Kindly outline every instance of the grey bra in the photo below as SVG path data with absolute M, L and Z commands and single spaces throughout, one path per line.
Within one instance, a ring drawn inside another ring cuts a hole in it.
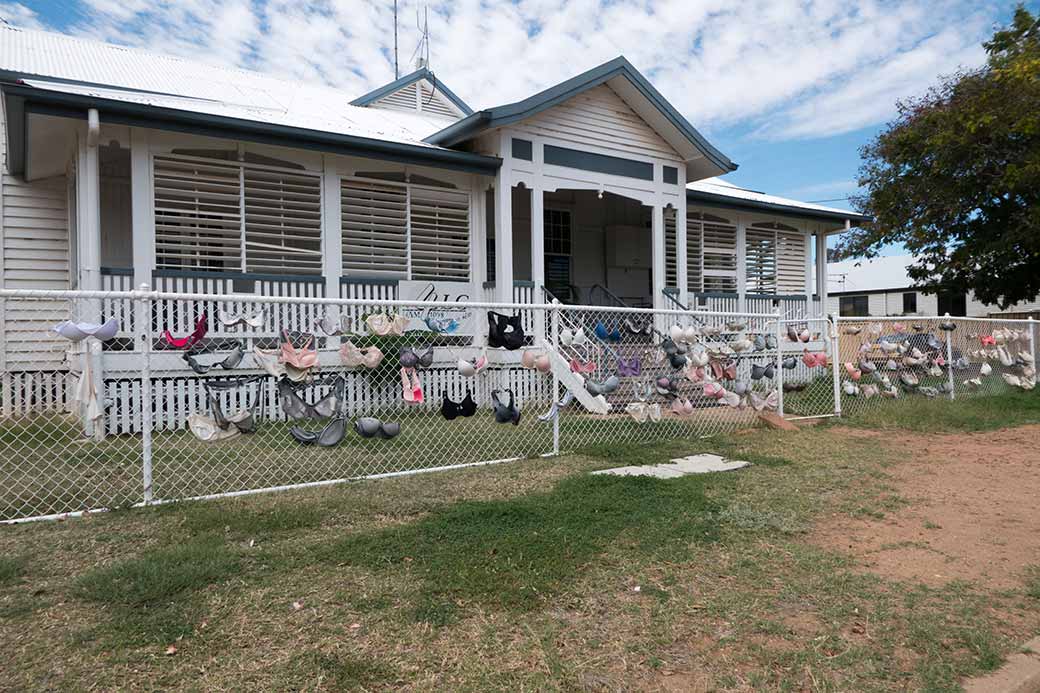
M 518 424 L 521 418 L 521 413 L 515 402 L 515 393 L 511 390 L 495 390 L 491 392 L 491 397 L 495 420 L 499 423 L 512 423 L 514 426 Z M 508 404 L 501 401 L 500 395 L 508 395 Z
M 241 362 L 244 356 L 244 346 L 241 342 L 237 342 L 234 348 L 225 358 L 220 361 L 205 365 L 198 363 L 196 356 L 205 352 L 185 352 L 182 357 L 189 367 L 196 373 L 201 375 L 207 373 L 214 368 L 220 367 L 224 369 L 229 370 L 236 368 Z
M 297 421 L 307 419 L 321 419 L 333 417 L 338 413 L 345 396 L 345 380 L 338 375 L 334 380 L 334 390 L 313 404 L 308 403 L 300 397 L 291 381 L 284 379 L 278 382 L 279 400 L 283 410 L 290 418 Z

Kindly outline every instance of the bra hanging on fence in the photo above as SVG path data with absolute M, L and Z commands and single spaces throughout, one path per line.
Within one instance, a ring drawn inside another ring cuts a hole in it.
M 194 330 L 188 335 L 182 338 L 173 336 L 168 329 L 164 330 L 163 337 L 166 343 L 170 346 L 177 349 L 189 349 L 203 339 L 208 332 L 207 321 L 207 315 L 204 311 L 197 320 Z
M 453 420 L 460 417 L 468 418 L 474 415 L 477 410 L 477 403 L 473 400 L 471 392 L 468 389 L 465 396 L 460 402 L 456 402 L 450 399 L 446 392 L 444 393 L 441 408 L 441 413 L 444 418 L 448 420 Z
M 523 346 L 525 341 L 525 335 L 520 316 L 518 315 L 509 316 L 491 311 L 487 313 L 489 326 L 488 331 L 488 346 L 495 348 L 504 348 L 508 350 L 516 350 Z
M 213 369 L 219 367 L 227 370 L 231 370 L 237 367 L 243 359 L 245 351 L 242 343 L 238 342 L 230 353 L 220 361 L 210 364 L 203 365 L 198 363 L 196 356 L 204 352 L 185 352 L 182 357 L 189 367 L 196 373 L 202 375 L 206 374 Z
M 363 366 L 370 369 L 376 368 L 381 362 L 384 356 L 381 350 L 376 346 L 372 346 L 360 348 L 349 340 L 342 344 L 339 351 L 341 362 L 348 367 L 352 367 Z
M 284 380 L 279 381 L 278 386 L 279 402 L 284 412 L 293 420 L 316 419 L 328 418 L 334 416 L 341 407 L 345 397 L 345 380 L 340 376 L 335 376 L 331 382 L 334 386 L 332 391 L 313 404 L 308 403 L 300 397 L 295 386 L 290 381 Z
M 92 336 L 101 341 L 111 340 L 119 330 L 119 321 L 114 318 L 110 318 L 102 324 L 83 322 L 75 322 L 67 320 L 58 324 L 53 328 L 55 332 L 65 338 L 75 342 L 81 341 L 87 337 Z

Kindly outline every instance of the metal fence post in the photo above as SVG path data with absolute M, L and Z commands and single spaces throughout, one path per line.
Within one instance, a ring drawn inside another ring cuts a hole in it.
M 952 344 L 954 331 L 948 331 L 946 341 L 946 355 L 949 390 L 949 398 L 951 401 L 955 399 L 955 380 L 953 368 L 953 351 Z M 949 313 L 946 313 L 944 317 L 948 322 L 951 319 Z
M 840 378 L 839 369 L 840 365 L 839 316 L 831 313 L 828 322 L 828 328 L 830 336 L 832 368 L 833 394 L 834 402 L 834 413 L 836 417 L 840 417 L 842 412 Z
M 1038 357 L 1036 341 L 1036 322 L 1032 316 L 1033 315 L 1028 316 L 1029 326 L 1030 352 L 1032 355 L 1034 360 L 1033 365 L 1034 369 L 1036 368 Z
M 782 319 L 782 313 L 778 306 L 776 313 L 776 327 L 775 331 L 776 345 L 776 356 L 775 371 L 777 375 L 777 412 L 782 418 L 784 415 L 784 377 L 782 344 L 785 335 L 783 330 Z
M 551 331 L 551 343 L 553 351 L 558 353 L 559 319 L 559 301 L 553 298 L 552 302 Z M 552 451 L 554 455 L 560 454 L 560 419 L 563 413 L 562 410 L 558 409 L 555 417 L 553 417 L 553 436 Z M 560 401 L 559 386 L 559 379 L 554 369 L 552 379 L 552 405 Z
M 153 501 L 152 454 L 153 401 L 150 368 L 152 301 L 148 293 L 150 287 L 146 284 L 141 284 L 135 302 L 135 320 L 137 348 L 141 358 L 141 440 L 143 501 L 147 505 Z

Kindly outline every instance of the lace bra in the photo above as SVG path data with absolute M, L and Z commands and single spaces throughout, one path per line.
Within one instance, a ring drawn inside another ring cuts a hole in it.
M 343 364 L 350 367 L 363 366 L 372 369 L 376 368 L 381 362 L 384 356 L 381 350 L 375 346 L 360 348 L 348 340 L 340 346 L 340 357 Z

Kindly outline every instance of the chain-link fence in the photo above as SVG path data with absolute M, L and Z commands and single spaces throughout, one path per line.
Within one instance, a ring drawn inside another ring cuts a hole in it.
M 904 318 L 836 318 L 839 353 L 834 369 L 841 414 L 845 416 L 885 406 L 886 402 L 907 398 L 950 399 L 997 394 L 1018 390 L 1033 390 L 1036 384 L 1037 335 L 1034 321 L 941 317 L 908 317 Z
M 819 318 L 793 320 L 777 315 L 523 304 L 449 303 L 140 292 L 2 292 L 0 300 L 0 521 L 356 479 L 554 454 L 593 445 L 708 436 L 749 426 L 761 411 L 777 410 L 789 418 L 854 415 L 894 400 L 915 397 L 951 399 L 1035 387 L 1037 338 L 1034 322 L 940 318 L 875 319 Z
M 3 292 L 0 296 L 3 336 L 0 367 L 0 517 L 3 521 L 387 475 L 553 454 L 589 445 L 711 435 L 749 425 L 758 411 L 778 408 L 779 334 L 777 316 L 518 304 L 471 304 L 137 292 Z

